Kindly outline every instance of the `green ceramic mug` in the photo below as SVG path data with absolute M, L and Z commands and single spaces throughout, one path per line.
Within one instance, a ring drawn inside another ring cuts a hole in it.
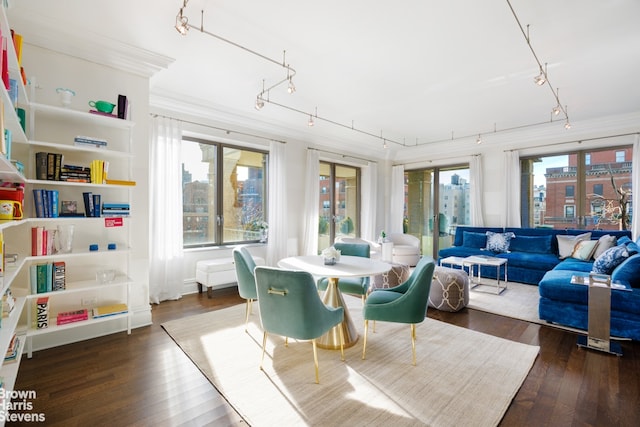
M 115 104 L 109 103 L 110 102 L 99 100 L 101 101 L 89 101 L 89 105 L 97 110 L 101 112 L 107 113 L 111 114 L 115 106 Z

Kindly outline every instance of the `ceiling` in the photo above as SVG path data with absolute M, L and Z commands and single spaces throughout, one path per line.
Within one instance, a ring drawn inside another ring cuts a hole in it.
M 103 2 L 30 0 L 14 1 L 9 17 L 19 23 L 26 40 L 35 39 L 46 21 L 73 33 L 79 39 L 101 37 L 168 57 L 167 65 L 151 76 L 151 94 L 172 97 L 233 116 L 235 123 L 250 129 L 280 129 L 281 135 L 317 144 L 329 141 L 362 149 L 381 150 L 384 138 L 392 148 L 468 137 L 532 125 L 564 127 L 564 116 L 550 124 L 551 110 L 557 103 L 551 88 L 556 89 L 572 124 L 609 116 L 640 112 L 640 85 L 636 82 L 640 71 L 640 3 L 636 0 L 509 0 L 522 26 L 517 22 L 507 0 L 409 0 L 394 2 L 328 0 L 313 3 L 290 0 L 190 0 L 183 13 L 197 28 L 204 9 L 204 29 L 231 42 L 226 42 L 192 28 L 184 38 L 173 28 L 183 0 L 112 0 Z M 280 65 L 284 60 L 295 72 L 296 93 L 289 94 L 285 83 L 271 90 L 265 107 L 258 112 L 253 105 L 264 84 L 268 87 L 287 77 L 287 70 Z M 531 46 L 546 69 L 551 85 L 535 86 L 533 79 L 540 70 L 520 27 L 529 32 Z M 308 114 L 315 116 L 315 127 L 308 127 Z

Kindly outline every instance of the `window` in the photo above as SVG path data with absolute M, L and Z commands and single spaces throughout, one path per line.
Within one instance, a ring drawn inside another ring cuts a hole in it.
M 521 215 L 521 225 L 531 227 L 600 229 L 604 230 L 629 229 L 632 216 L 631 205 L 633 191 L 631 187 L 632 163 L 623 159 L 631 159 L 632 145 L 610 148 L 594 151 L 576 151 L 558 155 L 529 157 L 521 159 Z M 616 188 L 625 192 L 624 200 L 620 201 Z
M 575 189 L 576 188 L 572 185 L 567 185 L 565 188 L 565 197 L 574 197 Z
M 348 237 L 356 237 L 360 235 L 359 227 L 360 209 L 360 168 L 325 162 L 320 162 L 320 174 L 319 178 L 320 192 L 320 205 L 318 237 L 318 252 L 332 245 L 336 238 L 341 236 Z
M 267 181 L 266 176 L 268 154 L 264 152 L 220 144 L 204 140 L 185 138 L 182 145 L 183 223 L 183 231 L 184 247 L 194 247 L 259 241 L 262 237 L 266 224 Z

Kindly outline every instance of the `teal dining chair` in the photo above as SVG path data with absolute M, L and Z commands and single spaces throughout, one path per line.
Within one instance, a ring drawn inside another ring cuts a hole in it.
M 255 273 L 261 321 L 264 332 L 260 367 L 262 371 L 268 333 L 300 340 L 308 340 L 312 342 L 315 373 L 315 382 L 319 384 L 319 372 L 316 343 L 316 339 L 343 321 L 344 311 L 342 307 L 335 308 L 326 306 L 319 297 L 313 276 L 307 272 L 260 266 L 255 269 Z M 340 340 L 341 360 L 344 360 L 344 339 L 342 328 L 338 328 L 340 332 Z
M 249 318 L 252 311 L 252 302 L 257 299 L 257 292 L 254 271 L 256 264 L 248 249 L 244 247 L 236 247 L 233 252 L 234 261 L 238 286 L 238 290 L 240 297 L 246 299 L 245 328 L 246 332 Z
M 413 365 L 416 365 L 416 352 L 415 348 L 416 332 L 416 324 L 423 322 L 426 316 L 430 289 L 435 267 L 435 261 L 429 257 L 422 257 L 407 281 L 393 288 L 385 289 L 376 289 L 367 298 L 363 307 L 364 329 L 362 360 L 366 357 L 366 352 L 368 325 L 369 320 L 411 324 L 411 334 Z
M 339 278 L 338 287 L 342 293 L 361 295 L 363 302 L 364 302 L 368 293 L 370 284 L 370 277 Z M 363 257 L 370 258 L 370 247 L 368 244 L 352 243 L 334 243 L 334 248 L 340 251 L 341 255 Z M 327 289 L 329 278 L 321 278 L 318 282 L 318 289 L 322 291 Z

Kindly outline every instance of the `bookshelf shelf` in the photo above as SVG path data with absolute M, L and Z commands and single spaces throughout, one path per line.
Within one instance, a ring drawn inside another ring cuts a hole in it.
M 52 142 L 40 141 L 35 141 L 34 140 L 27 142 L 30 146 L 44 150 L 77 152 L 95 154 L 111 158 L 129 158 L 134 157 L 132 153 L 125 151 L 114 150 L 107 148 L 92 148 Z
M 130 130 L 135 126 L 135 122 L 119 119 L 115 117 L 109 117 L 92 113 L 50 105 L 32 102 L 29 106 L 36 112 L 57 119 L 82 121 L 100 126 L 112 127 L 122 129 Z
M 87 325 L 101 323 L 130 317 L 130 312 L 97 318 L 88 318 L 90 319 L 59 325 L 55 325 L 55 319 L 53 319 L 54 324 L 51 323 L 51 319 L 48 327 L 44 329 L 39 329 L 31 328 L 27 329 L 27 349 L 29 346 L 29 337 L 52 333 L 75 328 L 87 326 Z
M 15 331 L 16 331 L 20 316 L 25 305 L 26 299 L 25 297 L 17 297 L 14 308 L 10 315 L 2 319 L 2 328 L 0 328 L 0 353 L 4 359 L 4 356 Z
M 118 287 L 130 285 L 131 280 L 128 276 L 120 275 L 115 278 L 113 282 L 102 284 L 98 283 L 95 281 L 87 280 L 75 282 L 68 282 L 66 285 L 66 289 L 59 291 L 55 291 L 33 294 L 27 296 L 26 299 L 36 299 L 40 297 L 52 296 L 56 296 L 64 294 L 107 289 L 113 287 Z

